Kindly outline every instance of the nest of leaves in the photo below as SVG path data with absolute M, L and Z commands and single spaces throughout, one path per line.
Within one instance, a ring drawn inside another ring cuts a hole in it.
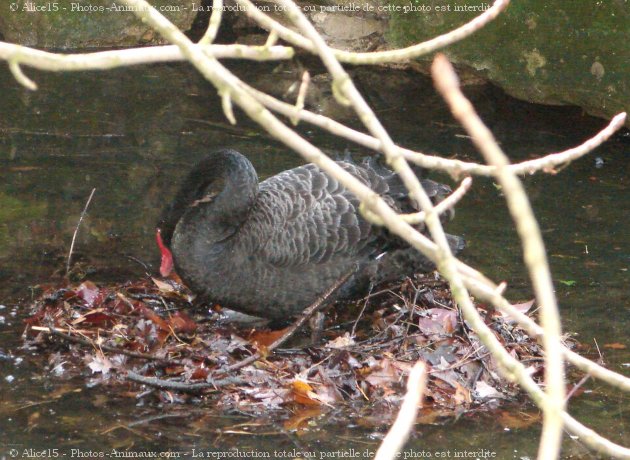
M 50 371 L 59 376 L 80 376 L 101 383 L 120 387 L 142 395 L 153 394 L 162 400 L 171 402 L 210 398 L 215 406 L 253 413 L 297 403 L 325 407 L 354 402 L 384 403 L 390 405 L 403 397 L 407 373 L 418 359 L 430 365 L 429 382 L 425 395 L 425 407 L 446 408 L 463 408 L 514 400 L 519 395 L 518 388 L 500 378 L 495 360 L 462 318 L 452 299 L 446 283 L 434 274 L 405 279 L 402 283 L 375 290 L 367 297 L 351 304 L 339 304 L 328 312 L 323 336 L 317 346 L 304 337 L 292 338 L 291 348 L 267 349 L 284 332 L 248 326 L 235 321 L 224 321 L 221 307 L 193 305 L 193 296 L 177 281 L 150 278 L 136 282 L 100 287 L 88 281 L 79 285 L 49 288 L 32 304 L 24 335 L 27 346 L 39 348 L 47 358 Z M 478 304 L 478 309 L 498 339 L 512 355 L 528 366 L 531 376 L 541 376 L 543 363 L 539 345 L 510 320 L 499 313 Z M 516 306 L 522 311 L 528 311 L 533 301 Z M 302 346 L 295 346 L 296 341 L 307 342 Z

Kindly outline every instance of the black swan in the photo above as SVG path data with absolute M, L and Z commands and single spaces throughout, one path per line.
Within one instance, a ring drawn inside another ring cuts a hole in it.
M 370 283 L 398 279 L 416 272 L 426 272 L 435 269 L 431 262 L 382 227 L 373 226 L 359 213 L 359 201 L 336 180 L 331 178 L 312 163 L 282 172 L 259 183 L 254 167 L 246 157 L 234 150 L 227 149 L 211 153 L 191 171 L 171 204 L 164 210 L 158 226 L 157 238 L 162 254 L 161 274 L 166 277 L 173 267 L 189 287 L 202 298 L 241 312 L 275 320 L 287 320 L 298 314 L 346 273 L 356 267 L 356 273 L 336 292 L 336 298 L 348 298 L 361 292 L 366 293 Z M 371 159 L 359 164 L 349 161 L 338 161 L 339 165 L 378 193 L 398 211 L 415 211 L 397 175 Z M 440 201 L 451 190 L 446 186 L 422 178 L 422 184 L 434 201 Z M 449 236 L 453 251 L 458 252 L 464 247 L 462 238 Z

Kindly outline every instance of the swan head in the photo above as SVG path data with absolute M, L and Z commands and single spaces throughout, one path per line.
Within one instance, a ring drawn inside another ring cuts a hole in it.
M 255 198 L 258 187 L 258 178 L 252 165 L 246 157 L 234 150 L 224 149 L 209 154 L 193 167 L 182 183 L 181 187 L 172 202 L 164 209 L 157 226 L 156 241 L 161 254 L 160 274 L 167 277 L 177 263 L 178 253 L 174 240 L 182 240 L 188 242 L 196 236 L 208 241 L 219 241 L 233 234 L 246 216 Z

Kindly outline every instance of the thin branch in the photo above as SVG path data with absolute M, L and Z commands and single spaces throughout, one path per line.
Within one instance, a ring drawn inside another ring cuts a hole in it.
M 220 91 L 221 100 L 222 104 L 222 109 L 225 116 L 232 125 L 236 125 L 237 121 L 234 114 L 233 109 L 232 103 L 231 94 L 229 90 Z
M 67 275 L 70 271 L 71 259 L 76 238 L 80 227 L 95 192 L 96 188 L 93 188 L 86 203 L 77 223 L 72 239 L 67 260 L 66 273 Z
M 295 106 L 295 110 L 298 112 L 304 108 L 305 104 L 306 97 L 309 86 L 310 80 L 310 75 L 308 71 L 304 71 L 296 100 Z M 292 117 L 291 121 L 294 126 L 297 126 L 299 119 L 298 117 Z
M 422 43 L 416 44 L 405 48 L 378 52 L 356 53 L 335 49 L 330 49 L 335 57 L 341 62 L 353 64 L 380 64 L 405 61 L 426 55 L 463 39 L 469 36 L 496 18 L 509 5 L 509 0 L 496 0 L 492 7 L 462 26 L 449 32 Z M 306 37 L 281 24 L 259 9 L 249 0 L 235 0 L 246 9 L 246 14 L 265 29 L 275 32 L 280 37 L 288 42 L 311 52 L 316 52 L 316 45 L 312 42 L 311 37 Z
M 399 452 L 403 447 L 409 436 L 409 434 L 415 423 L 418 407 L 421 403 L 425 391 L 427 378 L 426 365 L 422 362 L 418 360 L 412 369 L 409 375 L 407 385 L 407 391 L 398 414 L 394 423 L 383 440 L 375 456 L 375 460 L 392 460 L 399 457 Z
M 453 208 L 464 196 L 470 188 L 472 184 L 472 178 L 466 177 L 456 190 L 452 192 L 449 196 L 440 202 L 434 207 L 434 211 L 439 215 L 440 215 Z M 419 212 L 411 214 L 400 214 L 400 218 L 412 225 L 416 225 L 424 222 L 426 218 L 426 214 L 423 210 Z
M 267 354 L 274 350 L 284 343 L 296 333 L 312 316 L 323 308 L 328 305 L 327 301 L 334 292 L 336 291 L 355 273 L 356 269 L 353 269 L 343 275 L 334 283 L 309 306 L 301 312 L 300 316 L 287 329 L 282 336 L 277 339 L 267 347 L 265 351 Z M 232 372 L 256 361 L 264 355 L 260 351 L 228 367 L 220 372 Z
M 223 8 L 223 0 L 213 0 L 212 11 L 208 27 L 203 37 L 200 39 L 198 44 L 203 45 L 210 45 L 215 39 L 219 29 L 221 23 Z
M 627 116 L 626 112 L 621 112 L 613 117 L 607 126 L 599 132 L 581 144 L 577 146 L 561 152 L 549 154 L 541 158 L 526 161 L 508 166 L 507 170 L 514 174 L 532 174 L 537 171 L 550 171 L 559 166 L 565 166 L 594 150 L 606 141 L 617 131 L 624 126 Z M 495 168 L 492 168 L 491 175 L 495 175 Z
M 531 337 L 542 338 L 544 334 L 544 329 L 528 316 L 515 308 L 491 286 L 468 277 L 465 278 L 467 286 L 475 296 L 489 302 L 496 308 L 518 322 L 520 326 L 524 328 Z M 579 369 L 588 374 L 622 390 L 630 392 L 630 378 L 605 368 L 589 359 L 583 357 L 563 345 L 562 350 L 565 358 L 572 364 Z
M 265 46 L 268 47 L 272 46 L 276 44 L 278 40 L 278 36 L 276 32 L 272 30 L 273 31 L 270 31 L 266 41 Z
M 100 344 L 98 345 L 91 340 L 66 333 L 50 324 L 45 329 L 43 328 L 37 329 L 43 332 L 47 332 L 66 341 L 74 343 L 95 349 L 123 355 L 134 358 L 153 361 L 157 362 L 163 365 L 182 365 L 181 361 L 146 354 L 123 349 L 105 344 Z
M 204 391 L 205 390 L 211 390 L 230 385 L 243 385 L 248 383 L 245 379 L 230 377 L 224 379 L 214 380 L 210 382 L 196 383 L 190 383 L 167 380 L 151 377 L 146 377 L 130 370 L 128 370 L 124 375 L 126 379 L 149 386 L 150 386 L 162 389 L 196 394 Z
M 37 84 L 25 75 L 22 70 L 18 61 L 14 58 L 9 60 L 9 68 L 15 79 L 21 84 L 28 89 L 34 91 L 38 89 Z
M 65 54 L 53 53 L 4 42 L 0 42 L 0 59 L 43 70 L 52 71 L 69 71 L 102 70 L 144 64 L 179 61 L 187 60 L 177 46 L 170 45 L 95 52 L 91 53 Z M 219 45 L 199 46 L 202 51 L 219 59 L 244 59 L 260 61 L 293 59 L 294 53 L 293 48 L 281 46 L 264 47 L 260 46 L 235 45 Z
M 545 332 L 543 336 L 543 344 L 545 351 L 545 381 L 547 388 L 547 401 L 543 406 L 543 430 L 538 454 L 540 458 L 558 458 L 563 430 L 562 413 L 564 409 L 566 392 L 564 377 L 564 364 L 560 348 L 561 338 L 561 329 L 559 313 L 546 253 L 541 233 L 525 191 L 519 179 L 507 167 L 509 161 L 498 145 L 492 134 L 477 115 L 472 105 L 461 92 L 456 74 L 445 56 L 437 54 L 432 67 L 432 74 L 437 88 L 449 105 L 453 114 L 471 136 L 474 143 L 483 155 L 488 163 L 497 166 L 496 177 L 502 186 L 505 198 L 522 243 L 524 260 L 529 272 L 540 309 L 542 326 Z
M 300 119 L 331 133 L 376 151 L 382 151 L 381 143 L 377 138 L 353 129 L 327 117 L 304 109 L 299 110 L 293 105 L 283 102 L 242 82 L 242 87 L 253 97 L 270 109 L 292 119 Z M 606 141 L 617 131 L 625 125 L 626 113 L 622 112 L 613 117 L 609 124 L 594 136 L 578 146 L 561 152 L 549 154 L 539 158 L 509 165 L 508 169 L 518 175 L 531 174 L 540 171 L 550 172 L 560 165 L 565 166 L 590 152 Z M 435 156 L 426 154 L 397 146 L 400 152 L 407 160 L 427 169 L 443 170 L 455 177 L 466 175 L 493 176 L 497 170 L 494 166 Z

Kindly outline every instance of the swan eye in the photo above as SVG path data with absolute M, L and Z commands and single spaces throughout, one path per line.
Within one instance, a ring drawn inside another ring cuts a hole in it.
M 224 178 L 219 178 L 217 179 L 213 179 L 199 184 L 199 187 L 193 196 L 194 197 L 200 196 L 201 197 L 191 202 L 187 207 L 195 207 L 200 204 L 209 203 L 213 201 L 225 188 L 226 184 Z
M 214 191 L 207 194 L 201 198 L 194 201 L 188 206 L 191 207 L 195 207 L 199 205 L 199 204 L 212 202 L 214 199 L 220 192 L 216 191 Z

